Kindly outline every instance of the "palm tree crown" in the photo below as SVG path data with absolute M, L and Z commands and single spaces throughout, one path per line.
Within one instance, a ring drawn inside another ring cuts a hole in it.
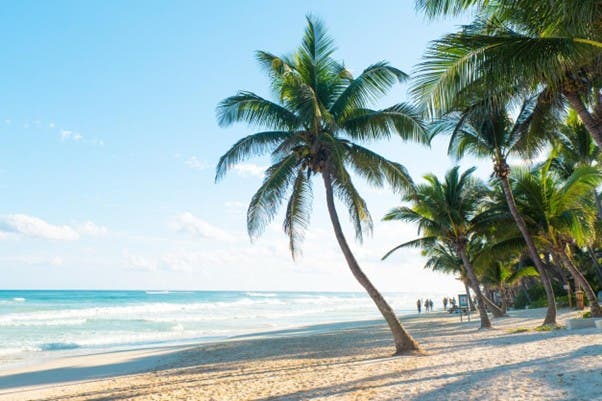
M 407 75 L 383 61 L 372 65 L 355 78 L 343 65 L 331 58 L 335 49 L 322 24 L 314 18 L 308 16 L 306 32 L 301 45 L 293 57 L 279 57 L 264 51 L 257 52 L 257 59 L 267 73 L 278 99 L 275 103 L 250 92 L 241 92 L 222 101 L 218 107 L 218 118 L 220 125 L 227 126 L 235 122 L 244 122 L 267 129 L 241 139 L 221 157 L 217 166 L 216 180 L 221 179 L 231 167 L 249 157 L 269 153 L 274 163 L 266 170 L 264 182 L 253 197 L 248 209 L 247 220 L 249 235 L 253 238 L 258 236 L 275 215 L 281 202 L 288 197 L 284 228 L 289 238 L 291 252 L 296 255 L 299 243 L 309 222 L 312 194 L 311 176 L 326 170 L 331 177 L 336 196 L 347 206 L 358 239 L 371 230 L 372 221 L 364 200 L 353 185 L 350 170 L 377 186 L 388 184 L 396 191 L 411 189 L 412 179 L 401 164 L 389 160 L 353 142 L 389 138 L 393 132 L 404 138 L 427 143 L 427 136 L 418 114 L 410 105 L 399 104 L 380 110 L 371 109 L 369 105 L 385 94 L 394 84 L 405 80 Z

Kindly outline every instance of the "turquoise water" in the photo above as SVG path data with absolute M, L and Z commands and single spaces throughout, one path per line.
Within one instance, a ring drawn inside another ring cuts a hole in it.
M 44 354 L 70 351 L 82 353 L 98 350 L 128 348 L 220 340 L 233 336 L 321 323 L 373 319 L 381 317 L 368 296 L 361 293 L 260 292 L 218 291 L 0 291 L 0 365 L 30 358 Z M 413 313 L 415 297 L 409 294 L 387 294 L 387 298 L 399 314 Z

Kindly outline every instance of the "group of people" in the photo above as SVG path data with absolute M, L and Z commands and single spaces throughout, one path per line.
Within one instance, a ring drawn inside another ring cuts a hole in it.
M 430 299 L 426 299 L 423 301 L 422 302 L 419 298 L 417 301 L 417 305 L 418 313 L 421 313 L 422 309 L 422 307 L 423 305 L 426 312 L 433 311 L 433 301 Z
M 456 307 L 456 302 L 455 297 L 445 297 L 444 296 L 443 301 L 444 310 L 447 310 L 448 303 L 449 304 L 451 309 L 455 309 Z
M 432 299 L 423 299 L 425 300 L 418 299 L 416 303 L 417 307 L 418 313 L 422 313 L 422 308 L 424 307 L 425 312 L 432 312 L 434 307 Z M 455 297 L 444 297 L 442 301 L 443 305 L 443 308 L 446 312 L 448 309 L 448 304 L 451 309 L 457 309 Z

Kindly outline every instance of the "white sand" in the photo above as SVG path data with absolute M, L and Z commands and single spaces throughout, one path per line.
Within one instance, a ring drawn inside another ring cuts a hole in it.
M 595 329 L 538 332 L 531 330 L 542 322 L 545 309 L 510 312 L 511 317 L 493 320 L 496 330 L 477 331 L 478 321 L 460 323 L 458 317 L 442 313 L 402 319 L 407 328 L 421 343 L 428 353 L 423 356 L 390 357 L 393 347 L 386 326 L 362 324 L 351 327 L 332 326 L 332 331 L 304 335 L 302 330 L 292 337 L 283 333 L 273 338 L 246 339 L 196 347 L 175 347 L 151 350 L 132 351 L 62 359 L 22 370 L 0 373 L 0 399 L 15 400 L 280 400 L 526 400 L 602 400 L 602 331 Z M 565 311 L 559 314 L 559 321 L 576 316 L 577 312 Z M 530 328 L 528 332 L 515 332 L 517 328 Z M 128 374 L 143 370 L 149 373 Z

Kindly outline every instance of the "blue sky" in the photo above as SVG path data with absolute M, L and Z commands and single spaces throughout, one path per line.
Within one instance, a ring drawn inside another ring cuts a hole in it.
M 0 73 L 0 288 L 56 288 L 358 290 L 334 242 L 319 187 L 315 195 L 315 212 L 302 259 L 294 264 L 287 252 L 287 242 L 278 217 L 261 240 L 251 244 L 245 234 L 244 207 L 261 181 L 260 175 L 266 160 L 249 160 L 218 184 L 213 183 L 214 167 L 220 155 L 240 137 L 253 132 L 242 124 L 224 130 L 216 125 L 215 108 L 219 101 L 243 88 L 268 96 L 267 81 L 254 61 L 254 51 L 260 49 L 279 54 L 292 53 L 301 39 L 307 13 L 322 18 L 339 47 L 336 54 L 355 74 L 376 61 L 386 60 L 410 74 L 429 41 L 454 29 L 459 20 L 428 21 L 415 12 L 411 1 L 380 1 L 373 9 L 358 1 L 251 2 L 117 1 L 22 1 L 5 4 L 0 19 L 2 59 Z M 378 222 L 384 213 L 399 201 L 392 194 L 362 186 L 376 223 L 374 237 L 353 248 L 376 285 L 387 291 L 429 291 L 435 287 L 452 293 L 461 288 L 454 279 L 423 271 L 418 251 L 405 251 L 383 263 L 378 259 L 388 248 L 415 235 L 415 227 Z M 436 141 L 432 150 L 395 140 L 371 145 L 374 149 L 404 163 L 416 179 L 427 172 L 443 173 L 452 163 L 445 154 L 444 140 Z M 407 87 L 399 85 L 383 102 L 383 106 L 406 98 Z

